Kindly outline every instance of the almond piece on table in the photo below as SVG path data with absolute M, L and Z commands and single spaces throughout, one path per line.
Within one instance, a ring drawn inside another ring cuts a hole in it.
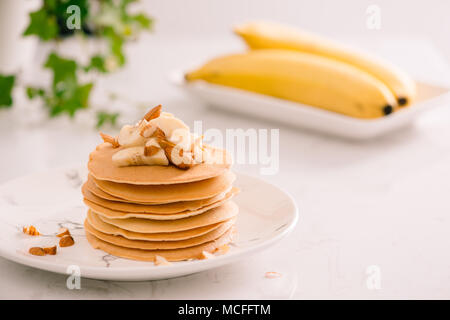
M 66 235 L 69 235 L 70 237 L 70 233 L 68 229 L 66 228 L 60 228 L 58 234 L 56 236 L 61 238 L 62 237 Z
M 74 240 L 71 235 L 66 235 L 62 237 L 59 242 L 60 247 L 68 247 L 74 245 Z
M 31 226 L 25 227 L 24 226 L 22 230 L 23 232 L 23 233 L 33 236 L 39 236 L 40 234 L 35 227 L 31 225 Z
M 48 247 L 44 247 L 43 249 L 45 253 L 45 254 L 52 255 L 56 255 L 57 251 L 57 246 L 55 245 L 56 246 Z
M 46 254 L 43 248 L 39 247 L 33 247 L 29 249 L 29 253 L 33 255 L 40 256 L 44 256 Z

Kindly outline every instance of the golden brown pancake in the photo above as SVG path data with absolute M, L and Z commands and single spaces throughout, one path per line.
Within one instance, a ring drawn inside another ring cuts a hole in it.
M 230 188 L 236 176 L 230 171 L 225 171 L 222 175 L 212 178 L 200 181 L 185 183 L 181 183 L 173 185 L 135 185 L 123 183 L 119 183 L 103 180 L 99 180 L 92 178 L 97 187 L 105 192 L 118 198 L 124 199 L 135 202 L 157 202 L 161 203 L 197 200 L 210 198 L 216 196 Z
M 197 210 L 214 203 L 225 198 L 228 193 L 238 194 L 239 188 L 233 188 L 229 192 L 220 194 L 210 198 L 200 200 L 175 202 L 166 204 L 154 205 L 150 205 L 127 203 L 107 200 L 96 195 L 88 189 L 87 183 L 85 183 L 82 188 L 82 193 L 85 198 L 86 199 L 98 205 L 116 211 L 120 211 L 132 213 L 142 213 L 165 214 L 172 214 L 180 212 Z
M 182 231 L 209 225 L 224 221 L 236 216 L 238 212 L 238 206 L 232 201 L 228 201 L 222 205 L 199 215 L 175 220 L 154 220 L 134 218 L 122 219 L 110 219 L 100 215 L 98 215 L 100 219 L 107 223 L 125 230 L 142 233 L 158 233 Z
M 213 208 L 217 207 L 221 205 L 226 201 L 230 200 L 234 194 L 233 192 L 228 192 L 226 197 L 212 204 L 208 205 L 196 210 L 188 210 L 176 213 L 171 214 L 163 213 L 165 214 L 144 213 L 126 212 L 114 210 L 98 205 L 85 198 L 84 202 L 90 209 L 96 213 L 108 218 L 115 219 L 139 218 L 143 219 L 164 220 L 169 220 L 180 219 L 200 214 L 205 212 Z
M 157 255 L 164 258 L 168 261 L 179 261 L 191 259 L 201 258 L 203 251 L 213 253 L 218 248 L 231 242 L 233 237 L 234 229 L 231 228 L 217 239 L 206 243 L 191 247 L 179 249 L 163 250 L 147 250 L 127 248 L 115 245 L 101 240 L 90 233 L 86 231 L 86 237 L 91 246 L 96 249 L 100 249 L 112 255 L 123 258 L 144 261 L 154 261 Z
M 119 235 L 132 240 L 159 241 L 176 241 L 189 239 L 195 237 L 201 236 L 218 228 L 223 225 L 229 227 L 235 223 L 235 218 L 230 219 L 225 221 L 210 225 L 183 231 L 166 233 L 139 233 L 125 230 L 109 224 L 100 219 L 98 215 L 88 211 L 87 218 L 90 225 L 101 232 L 112 235 Z
M 135 240 L 131 240 L 121 236 L 111 235 L 100 232 L 90 225 L 87 219 L 86 219 L 84 224 L 85 230 L 103 241 L 122 247 L 139 249 L 152 250 L 163 250 L 185 248 L 194 246 L 217 239 L 224 234 L 227 230 L 233 227 L 224 223 L 216 229 L 203 235 L 185 240 L 175 241 L 155 241 Z
M 149 205 L 154 205 L 167 204 L 167 202 L 163 203 L 147 202 L 135 202 L 124 199 L 119 198 L 109 194 L 98 188 L 96 184 L 94 182 L 94 178 L 90 175 L 88 175 L 88 179 L 84 185 L 85 186 L 87 187 L 85 188 L 98 197 L 102 198 L 109 201 L 128 203 L 136 204 Z
M 231 164 L 230 158 L 225 150 L 217 149 L 207 146 L 208 149 L 212 151 L 214 157 L 218 163 L 204 163 L 194 166 L 187 170 L 180 169 L 172 165 L 164 166 L 153 166 L 149 165 L 141 166 L 136 166 L 118 167 L 112 161 L 112 155 L 123 148 L 114 148 L 108 143 L 104 143 L 97 146 L 96 150 L 91 153 L 89 158 L 88 167 L 90 174 L 98 180 L 105 180 L 120 183 L 151 185 L 174 184 L 191 182 L 203 180 L 215 177 L 223 174 L 227 171 Z

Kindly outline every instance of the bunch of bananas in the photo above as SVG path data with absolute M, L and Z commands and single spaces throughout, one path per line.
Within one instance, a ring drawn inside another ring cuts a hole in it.
M 277 24 L 265 22 L 253 22 L 236 27 L 235 31 L 246 43 L 251 51 L 219 57 L 208 62 L 200 68 L 184 75 L 187 81 L 203 80 L 215 84 L 237 88 L 309 105 L 358 118 L 371 119 L 389 115 L 400 107 L 411 105 L 416 93 L 415 83 L 408 75 L 389 63 L 353 48 L 347 47 L 318 36 Z

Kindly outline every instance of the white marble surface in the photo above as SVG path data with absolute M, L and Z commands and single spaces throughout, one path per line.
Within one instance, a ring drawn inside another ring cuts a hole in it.
M 22 266 L 0 258 L 0 298 L 41 299 L 45 298 L 68 299 L 125 299 L 314 298 L 450 298 L 450 202 L 448 197 L 450 186 L 450 106 L 443 106 L 423 115 L 415 125 L 405 130 L 374 141 L 360 143 L 340 140 L 266 122 L 208 109 L 167 84 L 164 77 L 168 72 L 202 60 L 209 56 L 239 47 L 239 43 L 229 39 L 211 39 L 206 42 L 192 39 L 179 39 L 170 43 L 154 37 L 146 37 L 142 42 L 130 47 L 130 64 L 126 69 L 104 81 L 104 87 L 109 86 L 136 100 L 145 100 L 152 104 L 161 103 L 191 124 L 197 119 L 203 119 L 205 127 L 228 128 L 280 128 L 280 170 L 277 175 L 261 177 L 291 192 L 300 207 L 300 222 L 291 236 L 268 250 L 240 262 L 213 270 L 170 280 L 139 282 L 115 282 L 81 279 L 81 290 L 67 290 L 66 277 Z M 0 111 L 0 182 L 35 171 L 72 163 L 83 163 L 99 139 L 91 125 L 81 117 L 73 122 L 62 119 L 29 124 L 26 110 L 35 107 L 24 103 L 11 112 Z M 377 41 L 373 49 L 404 66 L 416 77 L 437 83 L 450 84 L 449 68 L 444 60 L 429 42 L 413 39 Z M 377 265 L 381 274 L 380 290 L 370 290 L 367 285 L 367 267 Z M 239 165 L 236 170 L 258 175 L 258 165 Z M 277 271 L 283 275 L 276 279 L 263 278 L 266 271 Z

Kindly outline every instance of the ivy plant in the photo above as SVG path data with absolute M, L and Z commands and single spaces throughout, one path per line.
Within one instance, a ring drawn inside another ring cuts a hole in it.
M 15 76 L 13 75 L 1 75 L 0 73 L 0 108 L 11 107 L 13 102 L 12 97 L 12 91 L 14 84 L 15 80 Z
M 79 73 L 85 73 L 95 71 L 101 74 L 106 74 L 123 66 L 126 62 L 124 47 L 127 41 L 134 38 L 142 31 L 150 30 L 152 26 L 152 20 L 144 13 L 129 14 L 129 5 L 137 0 L 42 0 L 42 6 L 37 10 L 30 13 L 30 22 L 22 35 L 27 36 L 34 36 L 43 42 L 60 42 L 76 34 L 86 37 L 105 40 L 108 45 L 107 53 L 96 54 L 89 58 L 89 64 L 83 66 L 75 60 L 60 56 L 55 52 L 51 52 L 42 67 L 51 72 L 53 81 L 49 87 L 38 87 L 30 86 L 26 87 L 27 96 L 31 99 L 38 98 L 42 99 L 49 112 L 49 116 L 54 117 L 65 113 L 72 117 L 80 109 L 89 108 L 90 104 L 89 97 L 95 82 L 81 83 L 79 79 Z M 0 107 L 8 107 L 12 105 L 11 93 L 15 79 L 14 75 L 0 75 Z M 97 114 L 97 126 L 99 127 L 106 123 L 115 124 L 119 114 L 100 110 Z M 74 18 L 74 14 L 78 15 L 74 21 L 79 21 L 79 25 L 74 28 L 67 22 Z

